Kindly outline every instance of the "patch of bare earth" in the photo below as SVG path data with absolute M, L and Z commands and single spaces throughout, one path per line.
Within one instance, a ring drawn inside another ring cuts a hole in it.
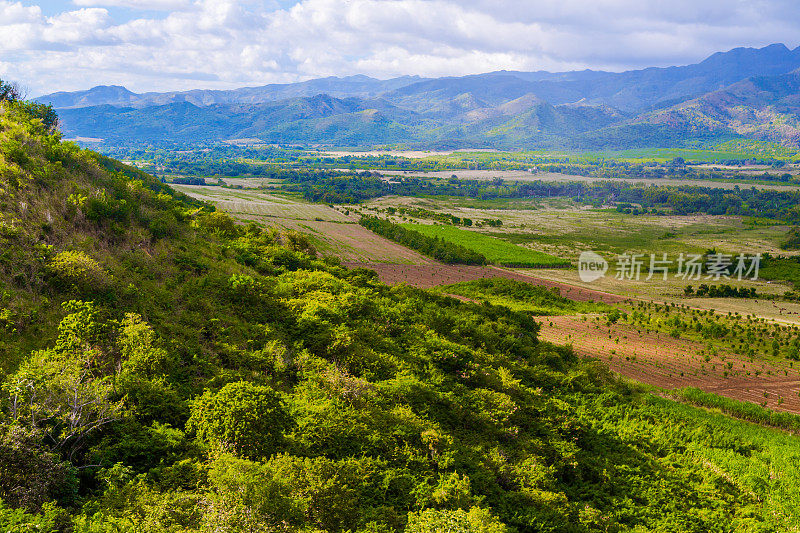
M 577 355 L 601 359 L 614 371 L 625 377 L 644 383 L 666 388 L 693 387 L 738 400 L 761 404 L 772 409 L 800 413 L 800 374 L 793 368 L 751 359 L 738 354 L 722 353 L 707 357 L 699 352 L 705 348 L 701 343 L 686 339 L 677 339 L 663 334 L 642 330 L 627 324 L 607 325 L 582 316 L 541 317 L 540 339 L 557 344 L 571 344 Z
M 420 288 L 428 288 L 479 279 L 492 278 L 505 278 L 551 288 L 558 288 L 562 296 L 578 301 L 589 301 L 602 302 L 611 304 L 624 302 L 625 298 L 612 294 L 571 285 L 516 272 L 509 269 L 487 266 L 448 265 L 432 261 L 427 264 L 417 264 L 357 263 L 344 263 L 351 268 L 367 268 L 376 271 L 381 281 L 390 285 L 403 283 Z

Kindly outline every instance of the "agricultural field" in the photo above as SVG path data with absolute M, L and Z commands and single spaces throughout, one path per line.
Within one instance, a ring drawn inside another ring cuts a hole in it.
M 232 189 L 213 186 L 173 185 L 174 188 L 195 198 L 213 203 L 226 212 L 237 215 L 247 215 L 265 218 L 272 218 L 292 220 L 313 220 L 317 218 L 337 222 L 347 222 L 351 221 L 345 215 L 325 205 L 304 202 L 287 195 L 256 190 Z
M 580 287 L 585 289 L 613 293 L 633 300 L 684 305 L 697 309 L 717 311 L 721 313 L 737 313 L 742 316 L 753 315 L 784 323 L 800 323 L 800 303 L 789 301 L 783 301 L 778 298 L 792 288 L 790 284 L 760 280 L 728 280 L 724 283 L 737 287 L 755 289 L 760 297 L 752 298 L 730 298 L 688 297 L 683 293 L 688 282 L 670 277 L 666 281 L 656 277 L 648 281 L 643 278 L 639 280 L 617 280 L 612 270 L 601 279 L 588 283 L 581 281 L 576 270 L 548 269 L 524 270 L 520 272 L 553 282 Z
M 674 336 L 627 323 L 609 323 L 606 316 L 596 315 L 576 316 L 548 316 L 541 319 L 540 337 L 545 341 L 569 345 L 581 356 L 600 359 L 614 371 L 629 379 L 666 389 L 693 387 L 734 399 L 751 402 L 773 409 L 800 413 L 800 374 L 793 361 L 769 360 L 754 358 L 717 348 L 696 340 Z
M 322 204 L 312 204 L 290 196 L 255 190 L 230 189 L 213 186 L 189 186 L 177 185 L 176 189 L 192 197 L 209 202 L 241 221 L 253 221 L 268 227 L 297 231 L 308 235 L 319 252 L 324 255 L 334 256 L 351 263 L 386 262 L 402 264 L 429 264 L 431 260 L 414 251 L 383 238 L 358 225 L 358 217 L 349 214 L 348 210 L 338 210 Z
M 478 221 L 490 219 L 500 220 L 503 224 L 498 227 L 485 226 L 470 229 L 526 247 L 575 262 L 580 253 L 587 250 L 611 254 L 620 254 L 625 252 L 650 253 L 701 253 L 713 248 L 721 251 L 752 254 L 761 253 L 797 255 L 797 251 L 781 250 L 780 245 L 791 227 L 775 221 L 723 215 L 661 215 L 645 214 L 633 216 L 618 212 L 614 209 L 594 209 L 563 198 L 522 200 L 508 199 L 483 200 L 459 198 L 429 198 L 386 197 L 367 202 L 364 207 L 376 213 L 386 213 L 390 208 L 421 209 Z M 428 222 L 408 216 L 406 222 Z M 394 216 L 393 221 L 403 222 L 402 217 Z
M 505 240 L 499 239 L 489 235 L 449 226 L 426 224 L 408 224 L 402 226 L 428 236 L 437 238 L 457 244 L 481 253 L 491 262 L 504 266 L 530 267 L 567 266 L 568 262 L 551 255 L 516 245 Z
M 500 278 L 557 290 L 564 296 L 575 301 L 614 304 L 626 301 L 625 297 L 605 292 L 554 281 L 539 277 L 535 273 L 527 274 L 521 269 L 511 269 L 492 266 L 448 265 L 432 261 L 427 264 L 412 265 L 385 263 L 345 263 L 349 266 L 368 268 L 374 270 L 382 282 L 391 285 L 404 283 L 419 288 L 441 290 L 450 295 L 460 295 L 458 289 L 449 289 L 450 285 L 469 281 Z M 463 294 L 464 298 L 472 299 Z

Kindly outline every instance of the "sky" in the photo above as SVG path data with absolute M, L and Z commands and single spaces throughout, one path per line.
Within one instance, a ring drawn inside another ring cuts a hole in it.
M 619 71 L 654 66 L 682 65 L 698 62 L 712 53 L 742 46 L 758 47 L 781 41 L 791 48 L 800 45 L 800 11 L 792 0 L 289 0 L 0 0 L 0 79 L 19 82 L 31 97 L 62 90 L 83 90 L 98 85 L 123 85 L 136 92 L 182 90 L 197 88 L 232 88 L 299 81 L 320 77 L 362 74 L 384 79 L 404 75 L 429 77 L 464 75 L 498 70 L 551 71 L 590 69 Z

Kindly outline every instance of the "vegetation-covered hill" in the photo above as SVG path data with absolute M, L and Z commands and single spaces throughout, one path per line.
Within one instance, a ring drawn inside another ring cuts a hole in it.
M 6 101 L 0 108 L 0 483 L 0 529 L 10 531 L 360 531 L 380 532 L 625 531 L 776 531 L 797 525 L 795 473 L 787 468 L 779 478 L 769 475 L 773 449 L 782 453 L 797 441 L 634 392 L 597 363 L 578 360 L 570 351 L 537 341 L 537 325 L 528 315 L 492 305 L 466 303 L 411 288 L 382 286 L 371 273 L 317 260 L 303 235 L 274 233 L 234 223 L 229 217 L 184 197 L 144 173 L 60 140 L 28 105 Z
M 644 116 L 643 120 L 655 124 L 660 124 L 691 133 L 735 133 L 765 140 L 785 143 L 796 147 L 800 139 L 800 102 L 797 97 L 800 90 L 800 69 L 787 74 L 749 78 L 721 90 L 710 93 L 699 98 Z
M 740 48 L 714 55 L 695 65 L 622 72 L 495 72 L 470 76 L 423 79 L 405 77 L 382 81 L 362 76 L 314 80 L 299 83 L 232 90 L 134 94 L 121 87 L 97 87 L 88 91 L 43 96 L 38 100 L 60 107 L 66 135 L 104 139 L 107 144 L 214 141 L 255 137 L 269 142 L 361 146 L 394 144 L 429 147 L 563 148 L 622 148 L 650 146 L 683 146 L 689 140 L 727 139 L 742 135 L 797 146 L 797 112 L 790 96 L 797 91 L 789 73 L 800 67 L 800 48 L 791 50 L 780 43 L 759 49 Z M 741 97 L 742 88 L 764 85 L 769 79 L 771 95 L 758 88 L 750 97 Z

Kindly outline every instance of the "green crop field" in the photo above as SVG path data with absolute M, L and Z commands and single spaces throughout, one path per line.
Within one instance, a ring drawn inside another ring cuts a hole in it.
M 492 262 L 507 266 L 522 266 L 527 267 L 550 266 L 568 266 L 569 262 L 554 256 L 519 246 L 503 240 L 473 231 L 464 230 L 451 226 L 446 226 L 422 224 L 402 224 L 403 227 L 414 230 L 431 237 L 437 237 L 479 252 Z

